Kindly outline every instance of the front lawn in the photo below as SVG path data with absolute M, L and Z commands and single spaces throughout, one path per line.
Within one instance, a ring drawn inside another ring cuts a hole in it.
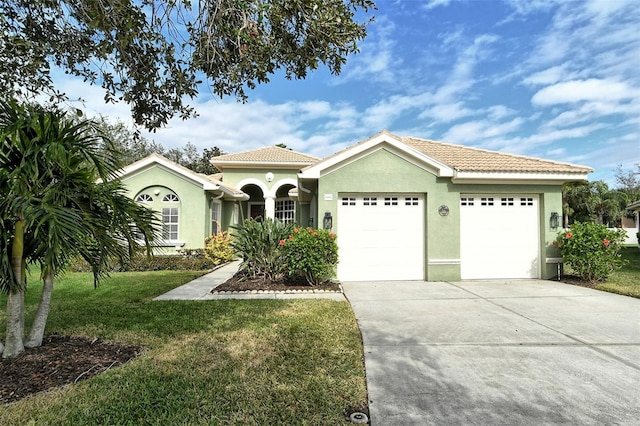
M 275 424 L 346 424 L 344 413 L 347 408 L 361 406 L 367 401 L 360 334 L 348 303 L 318 300 L 290 300 L 154 301 L 150 299 L 198 276 L 193 272 L 114 273 L 95 291 L 89 273 L 70 273 L 56 283 L 46 334 L 80 335 L 144 346 L 143 356 L 95 377 L 51 392 L 36 395 L 5 406 L 0 411 L 0 424 L 233 424 L 252 425 Z M 32 318 L 39 294 L 35 279 L 27 296 L 27 323 Z M 6 297 L 0 296 L 0 338 L 4 339 Z
M 627 246 L 622 249 L 622 256 L 628 263 L 619 270 L 613 273 L 607 281 L 598 285 L 596 288 L 600 290 L 616 293 L 633 297 L 640 298 L 640 248 L 637 246 Z

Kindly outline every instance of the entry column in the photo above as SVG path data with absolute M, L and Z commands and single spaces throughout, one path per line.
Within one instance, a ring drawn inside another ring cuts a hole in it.
M 266 218 L 269 218 L 273 220 L 275 219 L 275 197 L 271 196 L 265 196 L 264 201 L 265 199 L 265 214 Z

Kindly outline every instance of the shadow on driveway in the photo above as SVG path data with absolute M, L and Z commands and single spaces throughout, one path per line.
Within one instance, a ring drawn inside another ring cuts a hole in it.
M 522 280 L 447 283 L 415 282 L 343 283 L 344 290 L 353 308 L 363 336 L 371 418 L 373 425 L 481 424 L 637 424 L 640 412 L 640 300 L 549 281 Z

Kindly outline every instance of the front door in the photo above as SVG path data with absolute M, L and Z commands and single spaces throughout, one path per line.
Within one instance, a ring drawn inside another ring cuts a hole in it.
M 258 221 L 261 221 L 265 216 L 265 204 L 263 203 L 250 203 L 249 206 L 249 217 Z

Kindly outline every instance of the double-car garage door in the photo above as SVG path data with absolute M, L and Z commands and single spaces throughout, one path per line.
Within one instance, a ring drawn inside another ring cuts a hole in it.
M 425 212 L 425 198 L 423 194 L 387 193 L 339 194 L 338 207 L 338 237 L 339 251 L 338 278 L 343 281 L 425 280 Z M 540 277 L 539 254 L 539 204 L 537 195 L 525 194 L 474 194 L 460 196 L 460 262 L 462 279 L 515 278 L 536 278 Z

